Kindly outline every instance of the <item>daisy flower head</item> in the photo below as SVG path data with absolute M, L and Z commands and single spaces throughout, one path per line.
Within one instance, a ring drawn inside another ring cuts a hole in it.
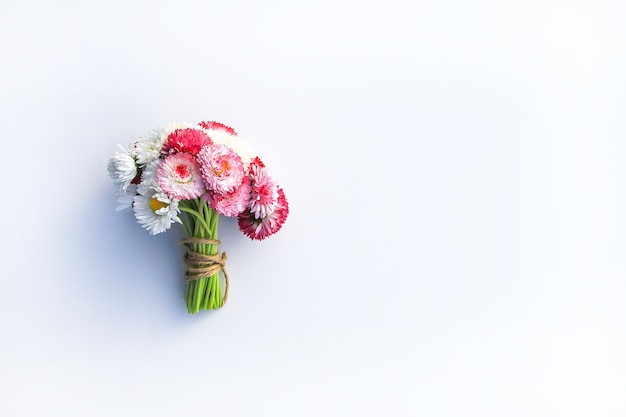
M 159 157 L 164 143 L 167 138 L 167 134 L 164 127 L 156 127 L 141 136 L 136 142 L 135 147 L 137 154 L 137 162 L 142 165 L 146 164 Z
M 178 152 L 183 152 L 188 153 L 194 156 L 197 155 L 201 148 L 210 142 L 210 138 L 204 130 L 196 127 L 188 128 L 176 129 L 167 136 L 167 139 L 162 148 L 162 153 L 166 154 L 170 154 Z
M 137 194 L 134 198 L 133 207 L 137 221 L 152 235 L 155 235 L 164 232 L 169 229 L 174 222 L 181 223 L 179 215 L 178 201 L 169 197 L 157 187 L 151 187 L 143 194 Z
M 247 170 L 250 163 L 255 156 L 247 142 L 241 139 L 235 131 L 234 129 L 221 123 L 212 121 L 199 122 L 199 125 L 203 128 L 214 143 L 226 145 L 235 151 L 239 155 L 246 170 Z
M 248 178 L 244 176 L 244 180 L 240 186 L 230 193 L 224 194 L 219 194 L 209 191 L 202 196 L 207 202 L 207 204 L 219 214 L 229 217 L 236 217 L 248 207 L 250 199 L 252 187 Z
M 256 219 L 265 217 L 276 208 L 278 201 L 278 186 L 274 180 L 270 175 L 267 169 L 258 157 L 251 162 L 249 173 L 252 184 L 250 204 L 250 210 L 254 215 Z
M 215 143 L 211 143 L 203 147 L 197 156 L 198 163 L 207 189 L 215 193 L 224 194 L 234 191 L 243 181 L 245 174 L 244 166 L 239 155 L 233 150 L 227 146 Z
M 238 224 L 239 228 L 245 235 L 254 240 L 262 240 L 279 231 L 286 220 L 289 210 L 288 203 L 283 191 L 280 187 L 278 190 L 278 201 L 275 209 L 264 217 L 260 218 L 256 218 L 254 214 L 249 209 L 238 216 Z
M 181 152 L 167 156 L 159 166 L 156 171 L 156 180 L 160 188 L 169 196 L 175 199 L 180 200 L 193 199 L 199 197 L 205 192 L 205 188 L 199 168 L 195 158 L 191 154 Z
M 159 167 L 163 163 L 163 159 L 156 159 L 149 162 L 141 171 L 141 179 L 139 183 L 137 192 L 140 194 L 145 194 L 149 188 L 156 187 L 158 186 L 157 180 L 156 173 Z
M 160 156 L 164 146 L 170 134 L 178 129 L 190 128 L 194 126 L 188 123 L 171 123 L 165 126 L 160 126 L 151 130 L 139 138 L 135 145 L 137 156 L 137 163 L 141 165 L 146 164 Z
M 115 185 L 117 185 L 121 191 L 125 192 L 127 188 L 135 178 L 137 176 L 138 170 L 135 160 L 135 154 L 132 147 L 124 147 L 118 144 L 119 150 L 115 152 L 111 158 L 110 158 L 107 166 L 109 175 L 113 180 Z

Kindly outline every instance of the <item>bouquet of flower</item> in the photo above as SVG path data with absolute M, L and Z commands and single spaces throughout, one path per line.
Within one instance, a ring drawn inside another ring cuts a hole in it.
M 262 240 L 280 230 L 289 212 L 288 204 L 284 193 L 263 163 L 233 129 L 223 124 L 210 121 L 197 124 L 175 123 L 153 129 L 127 147 L 120 146 L 110 159 L 108 165 L 109 174 L 118 188 L 117 210 L 132 209 L 138 222 L 152 235 L 164 232 L 174 223 L 181 223 L 187 236 L 181 242 L 188 247 L 184 259 L 186 287 L 185 298 L 189 314 L 195 314 L 200 310 L 221 308 L 227 300 L 229 283 L 225 267 L 226 254 L 218 252 L 218 224 L 220 216 L 237 217 L 239 229 L 251 239 Z M 223 275 L 224 291 L 222 292 L 222 279 L 219 272 Z

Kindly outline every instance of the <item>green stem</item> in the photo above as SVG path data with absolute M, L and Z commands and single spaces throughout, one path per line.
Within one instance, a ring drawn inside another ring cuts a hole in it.
M 185 231 L 188 237 L 194 237 L 204 239 L 218 239 L 218 232 L 219 214 L 210 208 L 204 199 L 198 198 L 194 200 L 182 202 L 179 205 L 180 210 L 186 213 L 181 218 Z M 185 297 L 187 307 L 189 314 L 194 314 L 199 312 L 199 310 L 214 309 L 220 308 L 222 304 L 222 295 L 220 289 L 220 281 L 219 272 L 209 277 L 187 282 Z M 208 255 L 214 255 L 218 253 L 218 245 L 212 244 L 195 243 L 190 245 L 191 250 Z
M 206 230 L 210 229 L 209 225 L 199 212 L 188 207 L 184 205 L 179 205 L 180 210 L 190 214 L 194 216 L 202 225 Z
M 182 224 L 184 229 L 187 236 L 190 236 L 191 233 L 189 225 L 187 223 L 191 220 L 186 221 L 183 219 L 181 219 Z M 188 218 L 191 219 L 191 216 L 187 215 Z

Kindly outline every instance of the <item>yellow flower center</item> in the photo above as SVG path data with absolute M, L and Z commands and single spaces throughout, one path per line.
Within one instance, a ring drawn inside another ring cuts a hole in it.
M 161 201 L 154 197 L 150 199 L 149 204 L 149 205 L 153 212 L 155 212 L 159 210 L 168 206 L 168 204 Z
M 230 169 L 230 167 L 227 161 L 221 161 L 220 167 L 215 167 L 213 170 L 214 175 L 222 177 L 221 176 Z

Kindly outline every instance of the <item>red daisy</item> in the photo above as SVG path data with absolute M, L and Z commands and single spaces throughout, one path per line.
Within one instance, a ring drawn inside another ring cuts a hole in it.
M 278 186 L 258 157 L 251 162 L 249 175 L 252 181 L 252 187 L 250 203 L 250 210 L 255 216 L 255 218 L 262 218 L 266 216 L 276 208 L 278 199 Z
M 278 200 L 276 208 L 264 217 L 260 218 L 256 218 L 254 214 L 249 209 L 238 216 L 238 225 L 241 231 L 247 236 L 252 239 L 258 240 L 262 240 L 279 231 L 286 220 L 289 210 L 288 203 L 283 191 L 280 187 L 278 190 Z
M 186 128 L 182 129 L 177 129 L 168 135 L 167 139 L 163 146 L 162 151 L 163 154 L 171 154 L 179 152 L 184 152 L 194 156 L 198 154 L 202 147 L 210 143 L 211 140 L 207 134 L 201 130 L 192 128 Z

